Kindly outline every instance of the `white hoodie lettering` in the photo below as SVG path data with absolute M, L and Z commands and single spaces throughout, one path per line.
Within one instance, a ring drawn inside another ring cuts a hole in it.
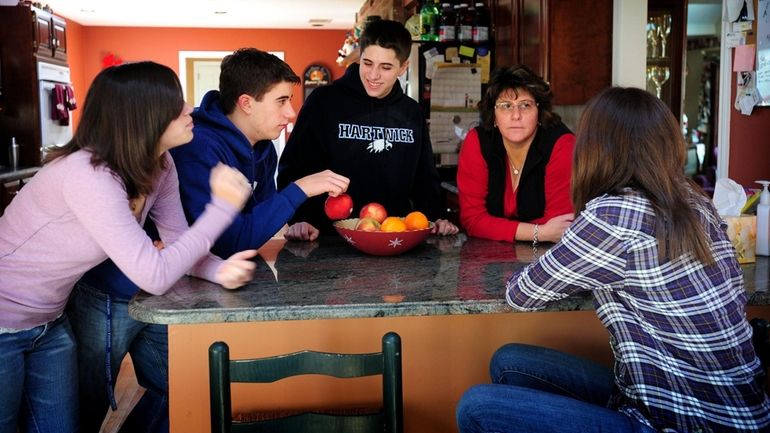
M 387 128 L 372 126 L 349 124 L 340 123 L 338 126 L 338 139 L 347 139 L 368 141 L 367 148 L 368 152 L 378 153 L 389 150 L 393 147 L 393 143 L 414 143 L 414 133 L 412 129 L 402 128 Z

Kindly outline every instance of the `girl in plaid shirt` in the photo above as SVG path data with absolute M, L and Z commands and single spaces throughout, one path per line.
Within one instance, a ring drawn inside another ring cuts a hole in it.
M 579 126 L 573 164 L 572 197 L 578 216 L 558 244 L 508 282 L 506 298 L 515 310 L 533 311 L 579 291 L 593 291 L 597 314 L 609 332 L 615 359 L 614 370 L 551 349 L 517 344 L 505 345 L 494 354 L 490 368 L 493 384 L 475 386 L 464 395 L 456 411 L 460 432 L 770 432 L 770 404 L 759 380 L 762 370 L 751 343 L 751 329 L 745 317 L 746 296 L 740 268 L 723 224 L 707 197 L 692 189 L 684 175 L 685 145 L 675 118 L 660 100 L 640 89 L 612 87 L 588 103 Z

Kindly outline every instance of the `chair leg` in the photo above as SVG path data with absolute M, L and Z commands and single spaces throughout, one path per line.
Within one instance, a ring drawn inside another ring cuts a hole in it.
M 209 348 L 210 384 L 210 389 L 211 433 L 230 433 L 231 429 L 231 401 L 230 388 L 229 347 L 223 342 L 216 342 Z
M 383 378 L 383 407 L 386 418 L 386 433 L 403 433 L 403 411 L 402 378 L 401 340 L 399 335 L 393 332 L 389 332 L 383 336 L 382 343 L 382 349 L 384 361 Z
M 770 361 L 770 323 L 766 320 L 758 318 L 754 318 L 750 322 L 753 331 L 752 340 L 753 346 L 762 366 L 763 374 L 761 378 L 761 383 L 764 387 L 766 381 L 768 368 Z

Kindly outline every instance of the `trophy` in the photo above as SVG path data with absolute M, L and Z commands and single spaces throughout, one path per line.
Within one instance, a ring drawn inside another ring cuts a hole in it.
M 658 24 L 656 21 L 655 17 L 649 17 L 646 28 L 647 47 L 648 51 L 648 57 L 653 58 L 658 57 L 657 49 L 659 40 L 658 36 L 659 28 Z
M 657 32 L 659 33 L 661 49 L 661 57 L 666 57 L 667 55 L 666 51 L 667 39 L 671 31 L 672 27 L 672 18 L 670 14 L 665 14 L 659 18 L 659 22 L 657 28 Z
M 656 95 L 660 100 L 661 96 L 662 87 L 667 80 L 669 79 L 670 75 L 670 71 L 669 67 L 665 66 L 652 66 L 648 68 L 648 78 L 654 83 L 656 91 Z

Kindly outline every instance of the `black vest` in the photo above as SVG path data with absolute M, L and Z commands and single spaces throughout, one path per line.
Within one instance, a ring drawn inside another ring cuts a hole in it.
M 562 135 L 572 133 L 563 123 L 559 122 L 548 128 L 539 126 L 528 152 L 520 176 L 517 195 L 517 212 L 511 218 L 520 221 L 529 221 L 542 217 L 545 209 L 545 170 L 556 142 Z M 498 217 L 504 217 L 503 210 L 503 203 L 508 162 L 501 135 L 497 129 L 489 132 L 477 126 L 476 130 L 479 136 L 481 153 L 486 162 L 488 170 L 488 193 L 486 199 L 486 207 L 489 214 Z

